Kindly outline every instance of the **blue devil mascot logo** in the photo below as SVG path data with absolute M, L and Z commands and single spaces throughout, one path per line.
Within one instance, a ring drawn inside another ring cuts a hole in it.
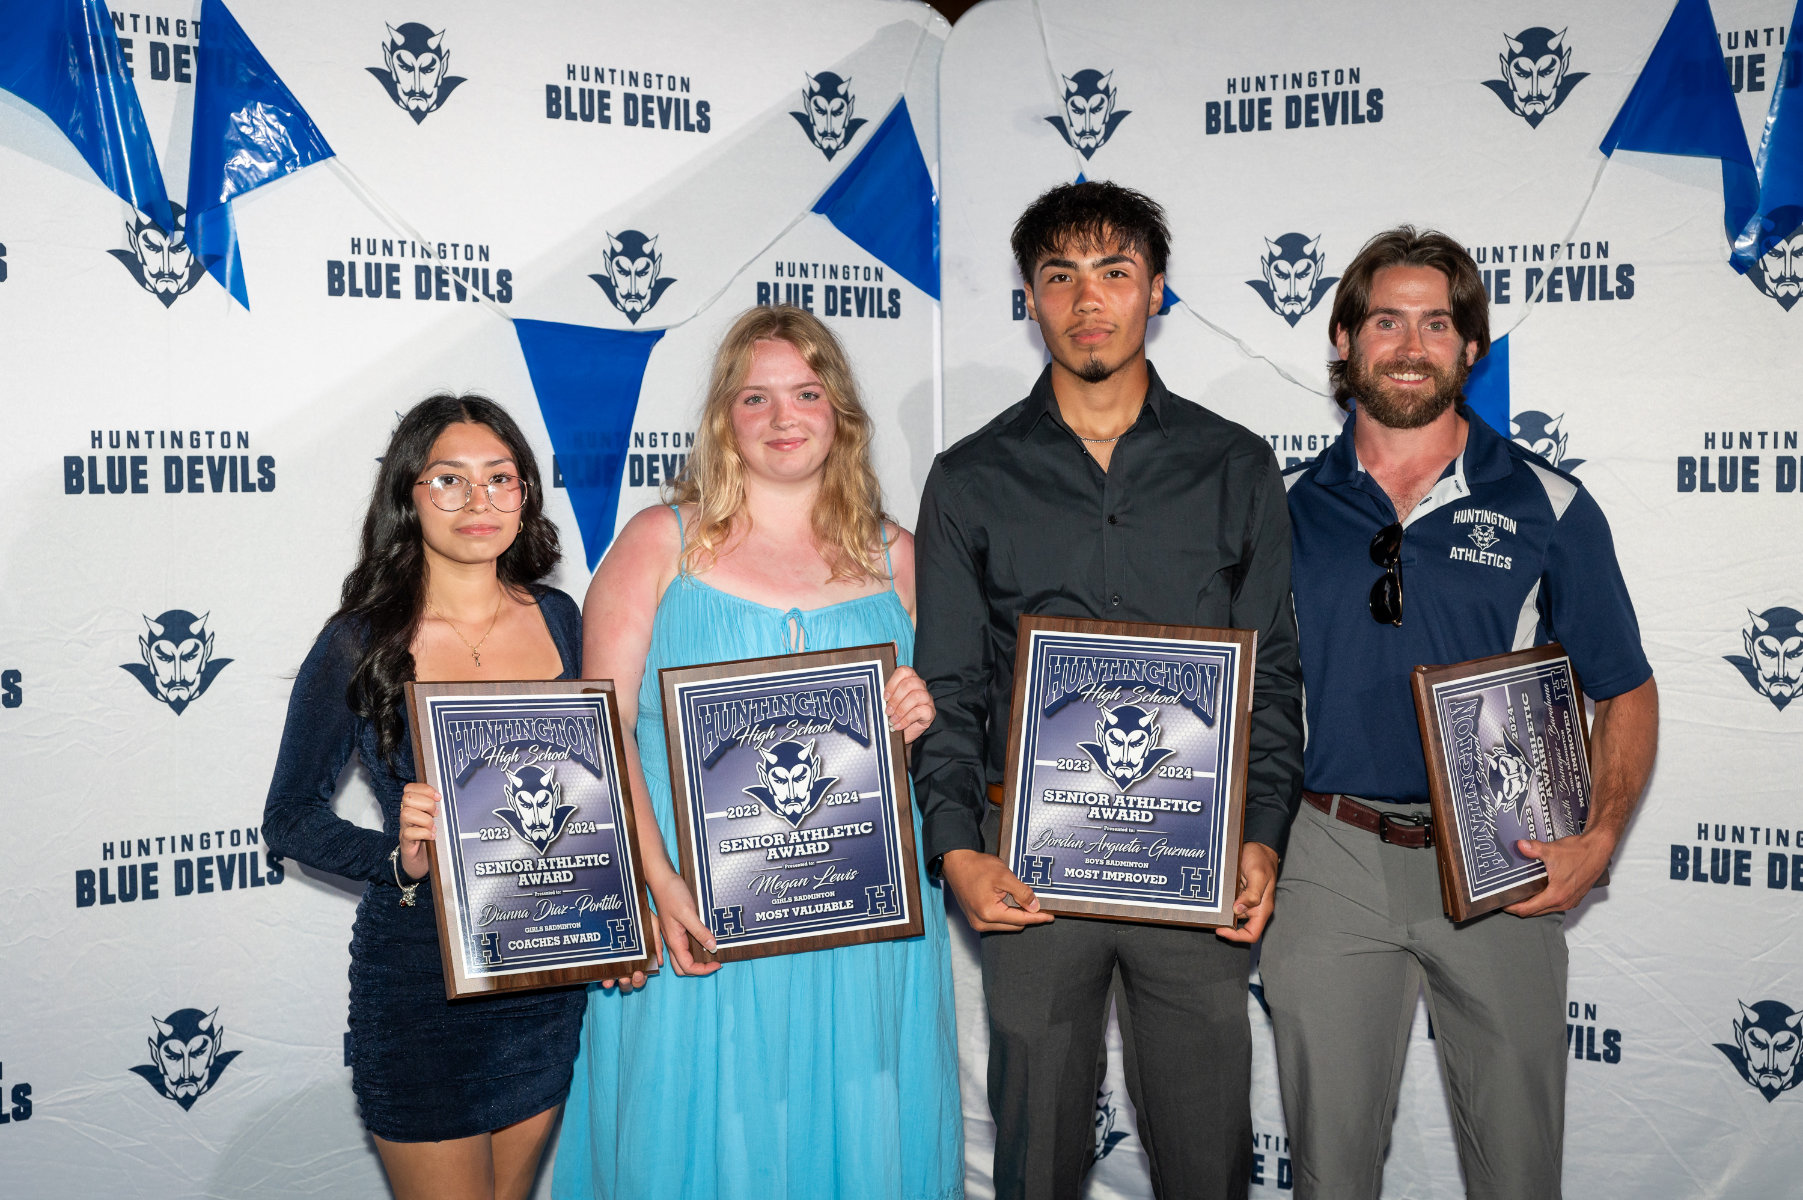
M 515 836 L 533 847 L 541 857 L 563 831 L 569 819 L 577 810 L 576 804 L 562 804 L 561 784 L 555 779 L 553 767 L 539 765 L 521 766 L 516 772 L 503 769 L 503 796 L 509 807 L 491 810 L 510 827 Z
M 1512 417 L 1512 441 L 1540 457 L 1553 467 L 1568 472 L 1581 465 L 1585 460 L 1568 456 L 1568 433 L 1563 428 L 1564 413 L 1554 417 L 1542 411 L 1529 410 Z
M 1156 745 L 1162 732 L 1157 708 L 1128 703 L 1110 709 L 1099 705 L 1101 717 L 1096 724 L 1096 741 L 1078 743 L 1122 793 L 1153 772 L 1158 765 L 1174 753 L 1173 749 Z
M 618 235 L 606 234 L 609 246 L 606 272 L 589 276 L 604 292 L 612 304 L 634 324 L 655 305 L 665 290 L 677 280 L 662 274 L 663 257 L 657 248 L 658 236 L 647 236 L 639 231 L 628 229 Z
M 790 739 L 757 750 L 757 771 L 761 784 L 743 789 L 768 811 L 786 821 L 795 829 L 817 807 L 837 777 L 825 776 L 813 740 L 804 743 Z
M 153 697 L 166 704 L 178 715 L 207 689 L 220 671 L 234 660 L 214 657 L 214 633 L 206 627 L 210 613 L 197 616 L 185 610 L 168 610 L 155 619 L 144 617 L 146 632 L 138 640 L 142 662 L 121 664 L 121 668 L 132 674 Z
M 1095 1139 L 1091 1162 L 1091 1169 L 1104 1158 L 1108 1156 L 1117 1145 L 1127 1137 L 1126 1130 L 1118 1129 L 1119 1111 L 1113 1099 L 1114 1093 L 1098 1087 L 1094 1120 L 1094 1131 Z
M 443 105 L 453 91 L 467 79 L 447 75 L 448 53 L 443 47 L 444 31 L 435 32 L 425 25 L 409 21 L 398 27 L 388 26 L 388 40 L 383 44 L 384 68 L 365 68 L 380 81 L 393 102 L 418 124 Z
M 1734 1042 L 1715 1044 L 1734 1065 L 1743 1079 L 1758 1090 L 1768 1102 L 1799 1084 L 1799 1059 L 1803 1044 L 1803 1014 L 1778 1001 L 1764 1000 L 1751 1005 L 1740 1002 L 1741 1017 L 1734 1023 Z
M 1499 816 L 1507 812 L 1522 827 L 1528 837 L 1538 840 L 1555 838 L 1558 834 L 1554 827 L 1550 803 L 1542 792 L 1535 803 L 1535 783 L 1543 783 L 1544 769 L 1530 760 L 1511 731 L 1505 731 L 1499 744 L 1483 751 L 1479 775 L 1485 809 L 1479 816 L 1506 859 L 1510 856 L 1510 847 L 1498 833 L 1497 824 Z
M 224 1026 L 217 1020 L 217 1009 L 210 1013 L 191 1008 L 182 1008 L 162 1019 L 152 1018 L 155 1032 L 148 1040 L 152 1062 L 132 1067 L 131 1071 L 141 1076 L 163 1096 L 178 1103 L 185 1111 L 191 1109 L 200 1096 L 210 1091 L 226 1067 L 241 1052 L 220 1050 Z
M 1788 313 L 1803 297 L 1803 206 L 1785 206 L 1774 210 L 1770 216 L 1762 219 L 1761 254 L 1746 273 L 1761 292 L 1772 298 Z
M 1499 55 L 1502 79 L 1482 81 L 1510 110 L 1524 119 L 1532 129 L 1561 104 L 1578 82 L 1587 77 L 1587 72 L 1569 72 L 1571 50 L 1565 39 L 1567 30 L 1555 32 L 1543 27 L 1529 27 L 1513 37 L 1505 35 L 1505 51 Z
M 1724 656 L 1724 660 L 1737 668 L 1755 690 L 1766 697 L 1777 709 L 1782 710 L 1803 692 L 1803 611 L 1778 605 L 1755 615 L 1749 610 L 1749 624 L 1742 630 L 1745 656 Z
M 1105 143 L 1130 111 L 1117 109 L 1117 90 L 1112 83 L 1112 71 L 1105 75 L 1097 70 L 1085 69 L 1063 78 L 1063 114 L 1043 118 L 1059 131 L 1064 140 L 1088 159 Z
M 1281 316 L 1293 327 L 1326 296 L 1339 277 L 1324 276 L 1324 261 L 1319 249 L 1319 237 L 1311 238 L 1292 231 L 1265 241 L 1266 251 L 1260 262 L 1262 278 L 1246 281 L 1260 296 L 1271 310 Z
M 134 213 L 126 227 L 129 249 L 108 251 L 129 271 L 140 287 L 155 297 L 167 308 L 178 298 L 194 288 L 205 274 L 211 258 L 204 261 L 193 253 L 187 241 L 185 210 L 180 203 L 170 202 L 173 230 L 166 230 L 154 220 Z
M 829 72 L 810 74 L 803 74 L 806 81 L 802 94 L 802 111 L 791 111 L 790 115 L 796 119 L 814 145 L 821 150 L 828 161 L 847 147 L 866 120 L 853 117 L 855 98 L 850 86 L 851 80 Z

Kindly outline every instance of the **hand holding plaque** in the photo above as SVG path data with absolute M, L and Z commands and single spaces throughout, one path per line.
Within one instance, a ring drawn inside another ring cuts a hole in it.
M 407 683 L 414 758 L 423 781 L 441 795 L 430 852 L 430 877 L 448 998 L 563 985 L 626 976 L 649 965 L 649 908 L 639 867 L 636 833 L 613 688 L 609 681 Z
M 1027 615 L 1020 623 L 1000 848 L 1003 862 L 1033 890 L 1045 911 L 1167 924 L 1231 927 L 1241 842 L 1256 634 L 1248 631 L 1096 621 Z
M 884 681 L 895 670 L 893 646 L 883 645 L 660 670 L 682 877 L 717 944 L 712 953 L 691 936 L 696 961 L 729 961 L 918 935 L 923 931 L 909 789 L 903 769 L 903 738 L 887 726 Z
M 1547 886 L 1545 863 L 1519 853 L 1517 840 L 1548 842 L 1583 832 L 1588 819 L 1591 790 L 1588 728 L 1582 688 L 1561 645 L 1550 645 L 1446 666 L 1417 666 L 1413 673 L 1414 695 L 1426 762 L 1445 912 L 1455 921 L 1465 921 L 1536 894 Z M 1606 885 L 1607 871 L 1593 886 Z

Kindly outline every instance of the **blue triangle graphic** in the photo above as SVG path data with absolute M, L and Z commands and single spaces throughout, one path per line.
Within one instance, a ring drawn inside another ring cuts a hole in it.
M 1510 355 L 1508 334 L 1491 344 L 1488 354 L 1473 366 L 1464 388 L 1466 402 L 1469 408 L 1493 429 L 1508 437 L 1511 428 Z
M 939 299 L 939 254 L 936 198 L 927 164 L 914 133 L 905 99 L 900 98 L 854 160 L 844 168 L 811 210 L 827 217 L 842 233 L 931 297 Z
M 612 538 L 617 517 L 621 480 L 640 391 L 651 351 L 664 334 L 665 330 L 614 330 L 517 318 L 513 323 L 564 482 L 574 508 L 587 566 L 593 571 Z

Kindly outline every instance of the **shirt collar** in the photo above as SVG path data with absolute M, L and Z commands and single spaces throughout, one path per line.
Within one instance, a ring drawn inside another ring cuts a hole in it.
M 1513 470 L 1507 441 L 1462 401 L 1456 411 L 1468 421 L 1467 444 L 1452 465 L 1453 472 L 1475 483 L 1492 482 L 1506 477 Z M 1321 456 L 1315 482 L 1327 486 L 1347 483 L 1363 471 L 1356 454 L 1354 431 L 1357 415 L 1356 411 L 1347 416 L 1340 435 Z
M 1049 418 L 1056 426 L 1070 430 L 1059 411 L 1051 380 L 1052 366 L 1048 363 L 1036 381 L 1028 398 L 1028 404 L 1015 424 L 1017 435 L 1025 439 L 1043 419 Z M 1147 361 L 1148 384 L 1142 414 L 1135 422 L 1135 427 L 1142 421 L 1144 412 L 1149 412 L 1162 435 L 1167 438 L 1171 436 L 1168 407 L 1172 398 L 1153 365 Z

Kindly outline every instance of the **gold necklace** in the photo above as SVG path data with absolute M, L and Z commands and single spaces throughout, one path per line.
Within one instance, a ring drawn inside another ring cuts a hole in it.
M 440 611 L 428 600 L 427 607 L 433 614 L 446 623 L 471 652 L 474 663 L 478 668 L 482 666 L 478 650 L 488 639 L 497 623 L 502 597 L 498 591 L 496 606 L 487 630 L 481 639 L 473 644 L 468 641 L 454 623 Z

